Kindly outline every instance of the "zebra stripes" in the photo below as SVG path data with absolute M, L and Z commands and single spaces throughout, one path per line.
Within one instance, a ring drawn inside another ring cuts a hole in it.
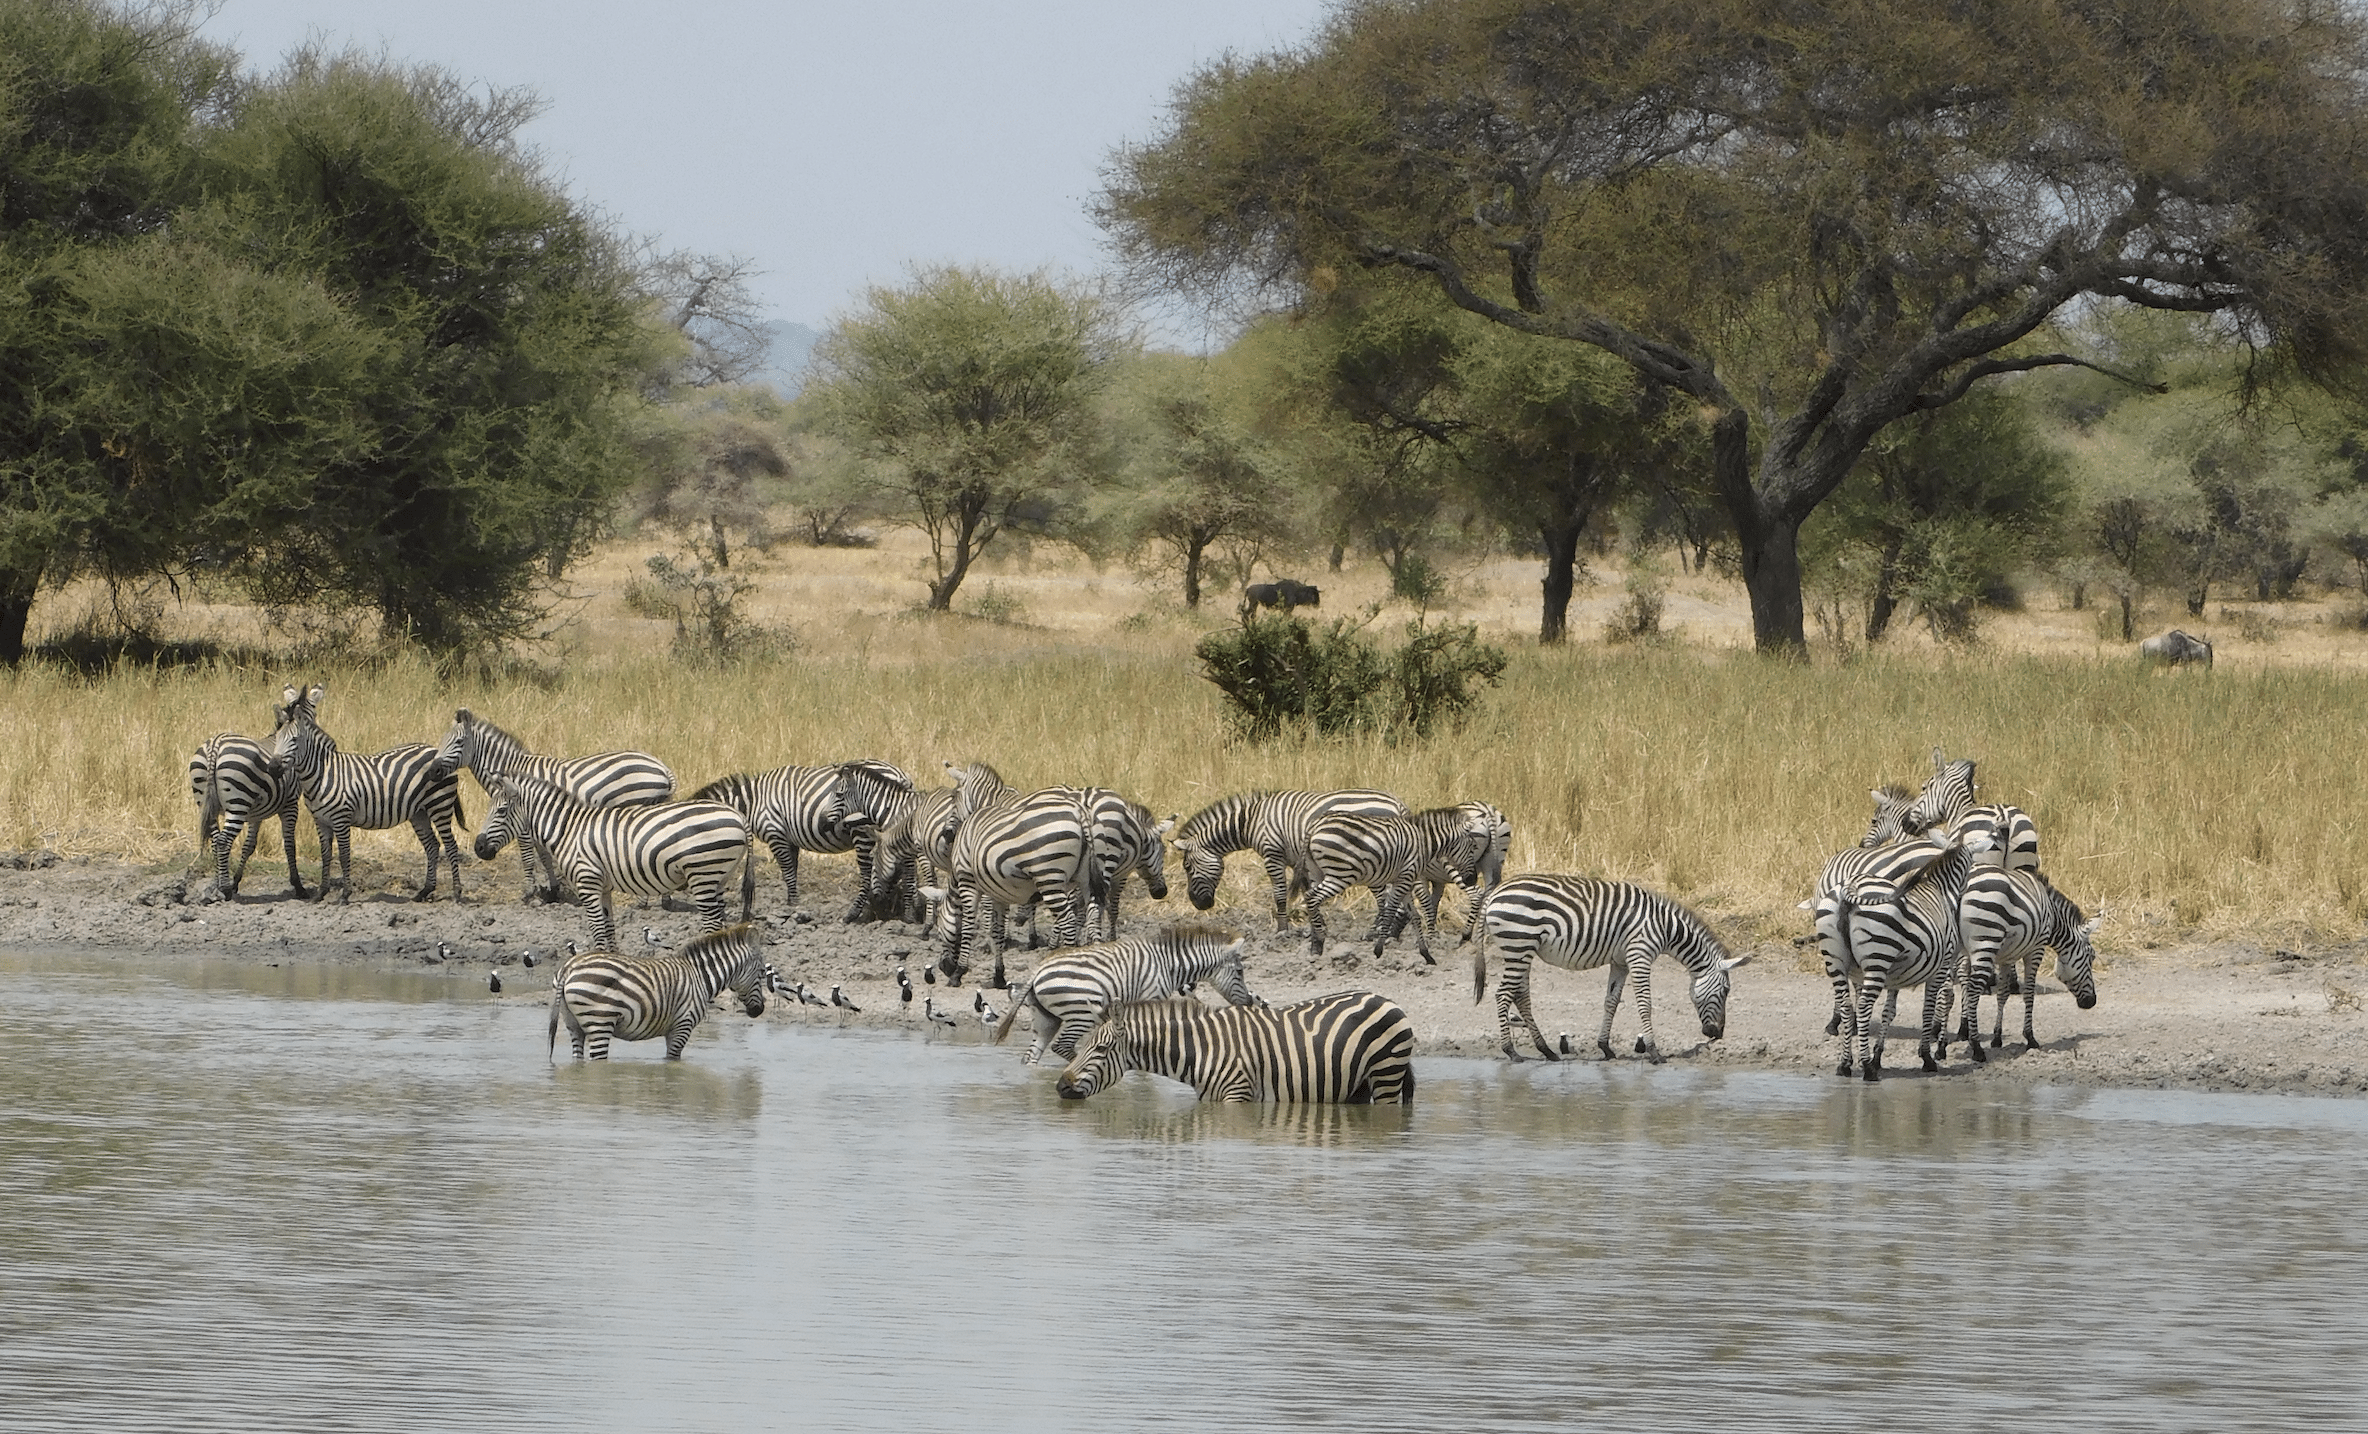
M 1010 791 L 984 763 L 958 770 L 957 811 L 967 809 L 953 838 L 949 886 L 923 893 L 940 901 L 937 933 L 942 945 L 939 967 L 956 987 L 977 962 L 965 956 L 993 957 L 995 987 L 1005 985 L 1002 955 L 1005 915 L 1010 908 L 1048 900 L 1055 905 L 1058 945 L 1073 946 L 1081 941 L 1088 820 L 1075 789 L 1053 788 L 1022 795 Z
M 1814 902 L 1820 951 L 1843 1019 L 1836 1032 L 1841 1038 L 1839 1073 L 1848 1076 L 1856 1068 L 1866 1081 L 1879 1081 L 1887 1027 L 1896 1011 L 1899 992 L 1909 986 L 1925 987 L 1919 1054 L 1924 1070 L 1936 1070 L 1935 1049 L 1947 1012 L 1946 991 L 1960 961 L 1958 914 L 1976 846 L 1959 837 L 1941 842 L 1938 856 L 1929 856 L 1930 842 L 1905 843 L 1879 852 L 1913 851 L 1916 861 L 1862 877 L 1849 891 L 1828 893 Z M 1975 839 L 1985 849 L 1989 839 L 1985 832 Z M 1878 1000 L 1884 1005 L 1877 1022 Z
M 1501 879 L 1503 861 L 1509 849 L 1510 827 L 1500 810 L 1486 803 L 1468 802 L 1414 813 L 1408 820 L 1415 832 L 1417 856 L 1414 895 L 1427 937 L 1436 940 L 1441 899 L 1449 882 L 1464 888 L 1468 898 L 1465 934 L 1458 944 L 1467 944 L 1478 931 L 1481 906 L 1488 889 Z
M 296 830 L 301 784 L 257 741 L 237 733 L 219 733 L 199 745 L 189 764 L 188 775 L 192 797 L 200 807 L 198 842 L 201 860 L 210 847 L 213 860 L 213 891 L 223 899 L 234 899 L 267 817 L 278 815 L 291 888 L 300 898 L 310 894 L 301 879 L 296 846 Z M 243 828 L 246 837 L 234 870 L 229 856 Z M 275 706 L 275 730 L 284 719 L 284 708 Z
M 529 777 L 495 778 L 492 807 L 474 844 L 478 857 L 489 861 L 521 830 L 532 831 L 555 870 L 591 919 L 593 951 L 614 951 L 616 942 L 610 904 L 611 891 L 652 898 L 687 890 L 704 932 L 718 931 L 726 925 L 726 889 L 741 863 L 749 859 L 748 827 L 736 809 L 716 802 L 690 801 L 626 808 L 589 808 L 554 785 Z
M 1408 813 L 1403 803 L 1388 793 L 1371 790 L 1322 792 L 1288 790 L 1239 793 L 1218 800 L 1177 828 L 1174 844 L 1186 874 L 1188 896 L 1197 910 L 1212 909 L 1227 854 L 1244 849 L 1255 850 L 1273 885 L 1277 932 L 1289 932 L 1288 901 L 1293 876 L 1312 886 L 1306 863 L 1306 838 L 1317 817 L 1336 812 L 1404 818 Z
M 1691 975 L 1690 994 L 1705 1038 L 1717 1040 L 1723 1033 L 1731 972 L 1752 957 L 1731 958 L 1701 919 L 1673 899 L 1630 883 L 1567 875 L 1532 875 L 1513 878 L 1498 886 L 1484 902 L 1482 920 L 1487 939 L 1474 951 L 1473 968 L 1475 1004 L 1485 995 L 1488 952 L 1493 945 L 1505 961 L 1495 1000 L 1502 1051 L 1516 1061 L 1511 1024 L 1516 1011 L 1537 1050 L 1548 1060 L 1559 1059 L 1535 1021 L 1530 1002 L 1530 968 L 1537 958 L 1574 971 L 1610 966 L 1603 1020 L 1596 1043 L 1604 1059 L 1612 1059 L 1611 1030 L 1624 984 L 1633 984 L 1642 1033 L 1636 1048 L 1657 1063 L 1662 1059 L 1652 1021 L 1649 981 L 1653 960 L 1666 953 L 1684 965 Z
M 1376 912 L 1372 935 L 1374 955 L 1378 957 L 1411 906 L 1421 845 L 1414 826 L 1404 817 L 1366 815 L 1349 811 L 1333 811 L 1317 817 L 1304 837 L 1304 862 L 1308 883 L 1306 899 L 1311 955 L 1321 957 L 1327 937 L 1323 906 L 1353 886 L 1366 886 L 1376 897 Z M 1435 964 L 1422 923 L 1416 923 L 1417 947 L 1426 964 Z
M 1413 1098 L 1415 1083 L 1411 1060 L 1416 1034 L 1402 1007 L 1370 992 L 1348 992 L 1277 1008 L 1242 1006 L 1211 1008 L 1184 998 L 1123 1005 L 1098 1025 L 1055 1083 L 1060 1097 L 1081 1100 L 1110 1085 L 1129 1070 L 1143 1070 L 1191 1084 L 1203 1100 L 1316 1104 L 1408 1104 Z
M 1164 900 L 1169 892 L 1164 873 L 1166 836 L 1175 828 L 1178 819 L 1174 815 L 1159 823 L 1146 808 L 1116 792 L 1102 788 L 1081 789 L 1081 806 L 1087 816 L 1089 848 L 1085 873 L 1089 921 L 1104 940 L 1117 940 L 1119 900 L 1130 875 L 1140 874 L 1151 899 Z
M 719 802 L 734 808 L 774 855 L 783 876 L 788 909 L 797 910 L 800 852 L 824 854 L 857 853 L 859 897 L 845 919 L 856 920 L 867 903 L 861 893 L 868 890 L 878 836 L 870 821 L 849 821 L 844 796 L 849 766 L 863 766 L 865 782 L 876 787 L 891 787 L 899 781 L 909 793 L 911 777 L 886 763 L 852 763 L 827 766 L 787 766 L 760 773 L 734 774 L 709 783 L 692 793 L 691 800 Z M 741 919 L 748 920 L 754 913 L 755 872 L 753 860 L 743 870 Z
M 429 900 L 436 889 L 439 851 L 451 867 L 455 902 L 461 899 L 460 852 L 453 835 L 454 822 L 461 821 L 457 769 L 439 763 L 437 751 L 423 744 L 407 744 L 369 755 L 345 755 L 317 724 L 317 711 L 326 689 L 318 684 L 301 693 L 293 685 L 283 690 L 287 718 L 274 734 L 270 753 L 302 791 L 313 814 L 321 845 L 322 873 L 318 899 L 327 899 L 332 851 L 339 865 L 345 899 L 351 896 L 350 832 L 354 829 L 380 830 L 408 823 L 418 835 L 426 855 L 427 876 L 414 899 Z
M 918 919 L 925 928 L 936 925 L 939 903 L 922 895 L 923 889 L 942 890 L 950 878 L 952 842 L 957 828 L 956 805 L 957 789 L 949 787 L 914 793 L 912 804 L 880 824 L 870 896 L 875 902 L 897 896 L 908 919 Z
M 555 1056 L 556 1031 L 564 1018 L 577 1059 L 607 1060 L 611 1042 L 665 1038 L 667 1060 L 679 1060 L 692 1033 L 719 994 L 730 989 L 750 1018 L 764 1014 L 767 993 L 779 979 L 765 960 L 754 927 L 743 923 L 694 939 L 676 953 L 661 955 L 625 955 L 604 951 L 573 958 L 554 979 L 546 1051 Z
M 517 736 L 461 707 L 437 754 L 441 765 L 469 770 L 488 793 L 494 777 L 525 776 L 553 783 L 587 806 L 606 807 L 647 805 L 671 800 L 676 784 L 672 771 L 651 754 L 634 751 L 611 751 L 570 758 L 534 755 Z M 546 888 L 556 897 L 558 877 L 528 842 L 519 842 L 528 900 Z M 543 867 L 544 882 L 537 884 L 537 864 Z
M 1949 762 L 1941 748 L 1932 752 L 1935 770 L 1902 820 L 1908 830 L 1920 832 L 1944 826 L 1954 829 L 1970 822 L 1991 827 L 2001 834 L 1994 853 L 1980 864 L 2001 866 L 2010 870 L 2037 870 L 2040 864 L 2039 836 L 2034 822 L 2021 808 L 2009 805 L 1980 805 L 1976 799 L 1975 762 L 1969 758 Z
M 1959 909 L 1963 969 L 1966 980 L 1964 1012 L 1966 1038 L 1975 1060 L 1985 1060 L 1978 1034 L 1979 996 L 1995 988 L 1998 1004 L 1991 1048 L 2002 1047 L 2007 999 L 2019 989 L 2024 1003 L 2023 1036 L 2027 1049 L 2035 1049 L 2034 1012 L 2040 956 L 2051 949 L 2056 955 L 2056 975 L 2073 994 L 2080 1010 L 2092 1009 L 2097 1000 L 2092 937 L 2102 918 L 2089 918 L 2038 871 L 2003 871 L 1979 867 L 1969 876 Z
M 1065 1061 L 1075 1057 L 1080 1042 L 1107 1013 L 1122 1004 L 1177 995 L 1200 982 L 1209 981 L 1232 1006 L 1262 1004 L 1247 988 L 1243 970 L 1244 940 L 1231 934 L 1178 926 L 1152 938 L 1108 942 L 1064 953 L 1045 961 L 1012 995 L 1011 1004 L 993 1034 L 998 1045 L 1004 1040 L 1024 1008 L 1029 1015 L 1036 1039 L 1022 1061 L 1035 1065 L 1048 1047 Z
M 836 802 L 840 820 L 857 828 L 859 892 L 845 919 L 850 922 L 874 918 L 882 905 L 907 919 L 916 919 L 919 909 L 917 864 L 910 859 L 910 847 L 900 861 L 892 834 L 901 831 L 906 842 L 911 838 L 910 818 L 924 800 L 910 775 L 887 762 L 859 759 L 840 764 Z

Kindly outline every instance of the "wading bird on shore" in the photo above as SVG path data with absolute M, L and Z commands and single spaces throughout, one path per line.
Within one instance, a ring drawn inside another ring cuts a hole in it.
M 937 1011 L 934 1006 L 934 996 L 924 997 L 923 1003 L 925 1016 L 931 1023 L 952 1027 L 956 1026 L 960 1023 L 955 1016 Z
M 835 984 L 831 987 L 830 998 L 830 1005 L 859 1013 L 861 1009 L 858 1005 L 844 995 L 840 985 Z

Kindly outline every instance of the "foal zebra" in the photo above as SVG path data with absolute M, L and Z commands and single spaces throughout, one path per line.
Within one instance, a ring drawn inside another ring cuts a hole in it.
M 1209 1007 L 1185 998 L 1121 1005 L 1097 1026 L 1055 1084 L 1063 1099 L 1087 1098 L 1132 1070 L 1143 1070 L 1191 1084 L 1203 1100 L 1321 1104 L 1411 1104 L 1415 1085 L 1411 1059 L 1416 1037 L 1405 1011 L 1387 998 L 1369 992 L 1347 992 L 1277 1008 L 1258 1006 Z
M 676 785 L 673 773 L 656 757 L 638 751 L 610 751 L 567 759 L 530 753 L 521 738 L 461 707 L 436 757 L 441 765 L 469 770 L 489 793 L 494 777 L 527 776 L 550 782 L 590 807 L 613 807 L 647 805 L 671 800 Z M 558 899 L 558 876 L 526 840 L 519 843 L 528 901 L 543 893 Z M 544 869 L 540 883 L 537 877 L 538 863 Z
M 1991 1048 L 2002 1047 L 2007 999 L 2019 988 L 2024 1004 L 2023 1036 L 2027 1049 L 2036 1049 L 2034 1010 L 2040 957 L 2051 948 L 2056 954 L 2056 973 L 2083 1010 L 2094 1008 L 2097 999 L 2092 938 L 2103 917 L 2089 918 L 2039 872 L 1978 869 L 1969 877 L 1959 909 L 1966 985 L 1964 1007 L 1965 1034 L 1974 1058 L 1985 1059 L 1978 1035 L 1978 998 L 1994 987 L 1998 1004 Z M 1999 967 L 2006 967 L 2006 980 L 1999 980 Z
M 332 852 L 341 870 L 344 899 L 351 897 L 350 833 L 355 828 L 374 831 L 408 823 L 419 837 L 426 855 L 427 876 L 414 899 L 429 900 L 436 889 L 439 849 L 452 871 L 454 901 L 461 900 L 460 851 L 452 833 L 455 821 L 465 821 L 460 808 L 457 769 L 439 763 L 436 750 L 423 744 L 406 744 L 371 755 L 341 754 L 332 738 L 317 725 L 317 711 L 326 689 L 316 684 L 301 694 L 293 685 L 283 691 L 287 719 L 274 733 L 270 752 L 288 778 L 297 782 L 313 814 L 321 846 L 322 872 L 317 900 L 329 896 Z
M 909 921 L 917 919 L 925 926 L 934 926 L 937 919 L 936 901 L 922 897 L 923 889 L 942 889 L 950 877 L 952 843 L 958 823 L 955 804 L 958 790 L 950 787 L 914 793 L 912 803 L 880 823 L 870 895 L 875 902 L 896 898 Z M 870 815 L 868 808 L 851 808 L 850 820 Z
M 850 922 L 881 917 L 883 907 L 906 920 L 919 919 L 918 872 L 913 856 L 911 817 L 927 799 L 918 791 L 912 777 L 890 763 L 861 758 L 840 764 L 836 801 L 840 820 L 858 828 L 859 895 L 845 919 Z
M 876 856 L 877 830 L 869 821 L 849 821 L 843 795 L 850 763 L 827 766 L 787 766 L 760 773 L 735 774 L 713 781 L 692 793 L 692 800 L 719 802 L 733 807 L 773 854 L 783 875 L 788 909 L 797 909 L 800 853 L 837 854 L 852 851 L 857 855 L 859 896 L 845 919 L 852 921 L 862 914 Z M 912 778 L 887 763 L 864 763 L 867 781 L 888 786 L 900 781 L 909 792 Z M 755 874 L 753 859 L 743 871 L 741 919 L 748 920 L 754 912 Z
M 214 868 L 213 891 L 223 899 L 234 899 L 267 817 L 278 814 L 291 887 L 300 898 L 310 894 L 301 878 L 295 842 L 301 784 L 257 741 L 237 733 L 219 733 L 199 745 L 187 768 L 191 794 L 200 807 L 198 845 L 201 857 L 210 849 Z M 234 871 L 229 857 L 243 827 L 246 836 Z M 284 719 L 284 708 L 275 706 L 275 730 Z
M 1388 793 L 1370 790 L 1323 792 L 1288 790 L 1239 793 L 1219 799 L 1177 828 L 1173 842 L 1186 875 L 1188 895 L 1196 910 L 1212 909 L 1227 854 L 1247 848 L 1256 852 L 1273 885 L 1277 932 L 1289 932 L 1288 903 L 1293 875 L 1312 887 L 1307 868 L 1306 838 L 1317 818 L 1335 812 L 1402 818 L 1408 814 L 1404 804 Z
M 1663 1060 L 1652 1023 L 1649 971 L 1662 953 L 1676 957 L 1691 973 L 1690 995 L 1706 1039 L 1721 1038 L 1732 970 L 1748 962 L 1751 956 L 1729 958 L 1719 940 L 1697 916 L 1673 899 L 1630 883 L 1561 874 L 1514 877 L 1497 887 L 1484 903 L 1482 921 L 1487 938 L 1473 956 L 1473 986 L 1476 1005 L 1485 993 L 1488 949 L 1492 944 L 1505 958 L 1496 998 L 1501 1050 L 1516 1061 L 1511 1024 L 1516 1011 L 1537 1050 L 1548 1060 L 1560 1060 L 1535 1022 L 1530 1003 L 1530 967 L 1536 958 L 1574 971 L 1610 967 L 1603 1019 L 1596 1044 L 1604 1059 L 1612 1059 L 1611 1030 L 1624 984 L 1633 984 L 1642 1033 L 1635 1048 L 1656 1063 Z
M 546 1052 L 555 1055 L 556 1032 L 564 1017 L 577 1059 L 608 1060 L 610 1042 L 665 1038 L 667 1060 L 679 1060 L 692 1033 L 721 991 L 731 990 L 749 1017 L 761 1016 L 779 977 L 765 961 L 755 928 L 745 923 L 697 937 L 672 955 L 597 953 L 576 957 L 554 979 Z
M 490 860 L 520 831 L 531 832 L 592 922 L 592 950 L 614 951 L 616 940 L 610 904 L 611 890 L 649 898 L 687 890 L 696 907 L 703 933 L 718 931 L 726 925 L 726 888 L 738 865 L 750 859 L 747 825 L 737 811 L 721 803 L 690 801 L 626 808 L 590 808 L 554 785 L 529 777 L 496 777 L 491 792 L 494 803 L 474 844 L 479 859 Z
M 1065 1061 L 1075 1057 L 1079 1042 L 1108 1012 L 1125 1003 L 1177 995 L 1201 981 L 1211 982 L 1230 1005 L 1263 1005 L 1247 988 L 1243 971 L 1243 939 L 1235 935 L 1175 926 L 1159 936 L 1104 943 L 1057 955 L 1039 966 L 1027 981 L 1013 990 L 1011 1004 L 995 1030 L 994 1039 L 1000 1045 L 1025 1007 L 1036 1035 L 1023 1063 L 1036 1064 L 1048 1047 Z
M 997 777 L 989 788 L 980 778 L 993 776 L 982 764 L 973 764 L 959 785 L 958 811 L 968 796 L 977 795 L 953 837 L 948 886 L 922 893 L 940 903 L 936 931 L 943 947 L 939 965 L 956 987 L 975 963 L 964 959 L 967 952 L 993 955 L 993 986 L 1006 985 L 1002 951 L 1006 911 L 1049 899 L 1055 906 L 1058 945 L 1073 946 L 1081 941 L 1088 820 L 1074 789 L 1050 788 L 1022 796 L 1004 788 Z

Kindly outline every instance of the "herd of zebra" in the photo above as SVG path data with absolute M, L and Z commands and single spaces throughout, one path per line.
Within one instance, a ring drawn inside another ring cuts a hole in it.
M 666 1038 L 673 1058 L 715 996 L 730 989 L 753 1015 L 781 984 L 756 935 L 753 836 L 774 854 L 794 911 L 801 854 L 854 853 L 859 881 L 847 921 L 892 917 L 918 923 L 936 946 L 929 978 L 955 985 L 991 962 L 991 986 L 1013 992 L 997 1041 L 1027 1012 L 1037 1038 L 1026 1059 L 1063 1058 L 1062 1095 L 1085 1096 L 1125 1069 L 1160 1070 L 1222 1099 L 1410 1100 L 1412 1028 L 1396 1003 L 1364 991 L 1274 1009 L 1248 992 L 1239 939 L 1187 925 L 1153 938 L 1119 940 L 1118 903 L 1131 875 L 1164 899 L 1167 847 L 1174 846 L 1194 908 L 1212 910 L 1228 855 L 1253 851 L 1271 880 L 1277 932 L 1288 932 L 1293 889 L 1304 888 L 1311 955 L 1325 953 L 1325 906 L 1354 885 L 1374 893 L 1373 953 L 1411 926 L 1427 964 L 1447 885 L 1463 889 L 1478 1000 L 1492 949 L 1504 960 L 1497 1000 L 1500 1046 L 1511 1057 L 1516 1014 L 1541 1053 L 1556 1059 L 1529 1010 L 1533 961 L 1611 974 L 1598 1048 L 1609 1059 L 1611 1025 L 1624 987 L 1633 986 L 1643 1030 L 1635 1049 L 1660 1060 L 1649 995 L 1650 967 L 1664 954 L 1684 964 L 1704 1037 L 1721 1037 L 1734 959 L 1700 919 L 1678 902 L 1630 883 L 1557 875 L 1502 876 L 1512 831 L 1501 810 L 1478 800 L 1416 812 L 1385 791 L 1259 791 L 1226 796 L 1184 821 L 1101 787 L 1012 788 L 987 763 L 944 764 L 950 784 L 928 791 L 891 763 L 868 759 L 725 776 L 676 801 L 673 772 L 646 752 L 539 757 L 514 735 L 462 708 L 442 742 L 347 755 L 319 723 L 324 689 L 284 689 L 267 740 L 221 733 L 198 747 L 188 771 L 218 897 L 234 898 L 266 818 L 278 815 L 293 889 L 326 899 L 333 855 L 351 895 L 350 830 L 412 826 L 427 860 L 418 900 L 433 897 L 444 862 L 459 900 L 460 770 L 470 770 L 491 802 L 473 847 L 482 861 L 517 842 L 529 900 L 573 899 L 590 920 L 588 954 L 567 958 L 553 979 L 552 1036 L 564 1015 L 577 1053 L 600 1059 L 610 1039 Z M 2027 1040 L 2038 947 L 2051 944 L 2083 1007 L 2093 1003 L 2086 924 L 2037 872 L 2035 830 L 2017 809 L 1974 805 L 1971 763 L 1943 763 L 1921 793 L 1885 788 L 1866 841 L 1828 863 L 1814 905 L 1848 1071 L 1881 1068 L 1872 1004 L 1887 991 L 1925 984 L 1927 1069 L 1952 980 L 1963 977 L 1968 1007 L 2010 973 L 2023 962 Z M 687 894 L 702 934 L 679 954 L 620 953 L 610 901 L 616 892 L 643 899 Z M 1056 951 L 1016 988 L 1006 984 L 1007 925 L 1023 921 L 1034 950 L 1037 908 L 1051 905 Z M 323 854 L 318 893 L 307 893 L 296 859 L 298 800 L 311 809 Z M 1226 1000 L 1212 1009 L 1190 994 L 1206 981 Z M 739 877 L 740 924 L 729 927 L 728 890 Z

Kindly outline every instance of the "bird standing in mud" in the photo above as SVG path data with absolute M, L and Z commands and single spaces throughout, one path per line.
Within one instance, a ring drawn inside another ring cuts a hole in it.
M 900 991 L 900 1003 L 908 1005 L 914 1000 L 914 991 L 905 967 L 901 966 L 896 969 L 895 977 Z
M 489 993 L 499 995 L 503 988 L 499 972 L 489 972 Z
M 958 1018 L 948 1013 L 941 1013 L 934 1008 L 934 996 L 928 996 L 923 999 L 924 1014 L 931 1023 L 951 1027 L 959 1026 Z
M 974 994 L 974 1011 L 980 1023 L 991 1034 L 1000 1020 L 1000 1014 L 988 1003 L 982 991 Z
M 458 952 L 446 942 L 440 940 L 437 944 L 434 959 L 439 962 L 448 962 L 457 959 Z
M 861 1007 L 844 995 L 840 985 L 834 984 L 830 991 L 830 1005 L 854 1012 L 860 1013 Z
M 659 949 L 670 949 L 670 943 L 663 940 L 656 934 L 653 927 L 645 925 L 644 932 L 645 942 L 648 946 Z
M 525 968 L 530 970 L 535 967 L 537 959 L 534 953 L 530 948 L 521 952 L 521 959 Z M 571 942 L 571 956 L 573 953 L 573 947 Z

